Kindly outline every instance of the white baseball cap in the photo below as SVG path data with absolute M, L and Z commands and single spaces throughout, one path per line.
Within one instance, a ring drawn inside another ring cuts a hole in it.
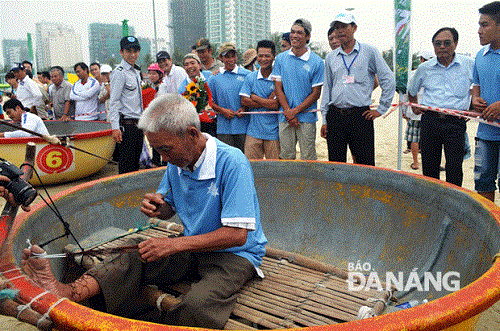
M 355 18 L 353 14 L 349 12 L 342 12 L 338 14 L 337 14 L 334 19 L 331 23 L 330 26 L 332 26 L 336 23 L 334 22 L 340 22 L 345 24 L 349 24 L 354 23 L 352 24 L 357 24 Z
M 101 64 L 100 71 L 102 73 L 108 73 L 112 72 L 112 70 L 111 66 L 107 64 L 103 64 L 102 66 Z

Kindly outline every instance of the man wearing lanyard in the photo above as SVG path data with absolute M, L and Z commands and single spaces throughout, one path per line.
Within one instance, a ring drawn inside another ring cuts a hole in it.
M 140 68 L 135 64 L 139 56 L 141 48 L 138 39 L 132 36 L 121 38 L 120 45 L 120 53 L 123 59 L 116 69 L 112 73 L 110 77 L 110 97 L 109 120 L 112 126 L 113 131 L 112 135 L 119 148 L 119 174 L 135 171 L 139 169 L 139 160 L 142 149 L 144 136 L 142 130 L 137 128 L 137 122 L 143 111 L 140 72 Z
M 323 124 L 321 130 L 321 136 L 327 139 L 329 161 L 346 162 L 347 147 L 348 145 L 357 163 L 369 165 L 375 165 L 374 136 L 374 127 L 373 120 L 386 112 L 391 104 L 395 89 L 395 79 L 393 74 L 377 49 L 370 45 L 356 41 L 354 37 L 357 27 L 354 16 L 350 13 L 339 13 L 331 24 L 334 30 L 335 37 L 340 40 L 342 46 L 335 49 L 326 56 L 325 63 L 324 91 L 321 106 Z M 375 79 L 375 75 L 377 75 L 382 92 L 377 110 L 370 110 L 371 96 Z

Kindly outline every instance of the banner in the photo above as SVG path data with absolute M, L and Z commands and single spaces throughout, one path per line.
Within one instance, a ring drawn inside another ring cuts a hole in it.
M 410 58 L 410 29 L 411 7 L 411 0 L 395 0 L 394 4 L 395 8 L 395 62 L 394 60 L 395 65 L 396 91 L 401 94 L 405 94 L 407 87 Z

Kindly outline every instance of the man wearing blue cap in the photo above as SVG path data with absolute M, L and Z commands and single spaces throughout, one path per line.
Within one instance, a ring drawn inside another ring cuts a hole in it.
M 128 36 L 121 39 L 120 44 L 120 53 L 123 59 L 110 76 L 110 99 L 109 120 L 111 123 L 113 131 L 112 135 L 119 148 L 119 174 L 135 171 L 139 170 L 139 160 L 142 149 L 144 136 L 141 130 L 137 128 L 137 122 L 143 111 L 141 85 L 140 69 L 136 64 L 141 49 L 138 39 L 132 36 Z

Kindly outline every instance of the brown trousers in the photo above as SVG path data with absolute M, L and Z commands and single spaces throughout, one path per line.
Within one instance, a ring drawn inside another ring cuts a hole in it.
M 105 260 L 103 264 L 91 269 L 88 273 L 98 281 L 105 303 L 107 312 L 113 314 L 131 318 L 153 307 L 140 300 L 140 292 L 141 286 L 150 285 L 157 285 L 160 289 L 183 280 L 194 280 L 189 291 L 183 296 L 180 304 L 162 315 L 164 324 L 220 329 L 224 327 L 236 303 L 237 293 L 245 283 L 256 275 L 254 266 L 246 259 L 231 253 L 223 252 L 180 253 L 149 263 L 142 262 L 137 251 L 113 256 Z

